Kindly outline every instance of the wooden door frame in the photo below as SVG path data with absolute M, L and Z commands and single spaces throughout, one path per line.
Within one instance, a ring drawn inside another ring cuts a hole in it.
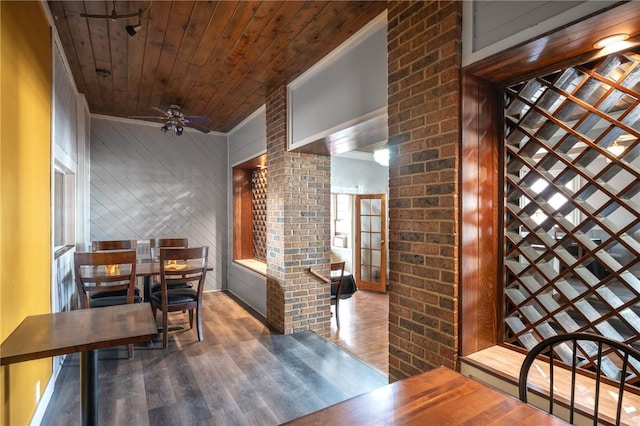
M 376 291 L 383 293 L 387 293 L 387 256 L 388 248 L 387 209 L 386 194 L 382 193 L 376 194 L 356 194 L 354 200 L 355 204 L 354 213 L 355 222 L 354 237 L 354 245 L 355 259 L 353 271 L 358 287 L 361 289 Z M 381 226 L 382 240 L 380 265 L 381 277 L 381 282 L 382 292 L 379 285 L 374 286 L 363 283 L 361 277 L 361 243 L 360 220 L 360 200 L 364 198 L 375 199 L 380 199 L 382 204 L 381 209 Z

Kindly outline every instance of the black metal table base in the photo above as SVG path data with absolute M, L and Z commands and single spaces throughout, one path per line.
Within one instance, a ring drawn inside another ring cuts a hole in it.
M 97 350 L 91 350 L 89 351 L 80 353 L 80 375 L 81 397 L 81 424 L 85 426 L 98 424 L 98 357 Z

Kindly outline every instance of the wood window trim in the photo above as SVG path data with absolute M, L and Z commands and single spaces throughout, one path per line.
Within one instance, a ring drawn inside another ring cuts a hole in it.
M 577 331 L 598 333 L 628 344 L 636 344 L 640 341 L 636 297 L 638 282 L 634 262 L 640 255 L 640 246 L 634 236 L 640 222 L 639 206 L 628 193 L 639 191 L 640 174 L 633 151 L 640 136 L 640 132 L 634 128 L 640 121 L 640 95 L 636 83 L 640 76 L 640 49 L 635 48 L 605 56 L 596 61 L 562 68 L 550 75 L 544 75 L 504 88 L 505 154 L 504 216 L 505 266 L 505 343 L 530 348 L 546 337 Z M 605 376 L 615 377 L 620 373 L 612 368 L 603 368 Z M 558 358 L 570 363 L 571 355 L 557 350 Z M 619 143 L 622 150 L 612 154 L 610 147 Z
M 527 42 L 482 60 L 463 69 L 461 120 L 462 124 L 462 136 L 460 158 L 464 165 L 460 170 L 461 193 L 460 198 L 460 313 L 459 330 L 460 342 L 459 355 L 463 357 L 497 344 L 503 334 L 500 321 L 503 298 L 500 284 L 502 280 L 496 261 L 504 256 L 499 244 L 491 245 L 491 239 L 496 240 L 502 226 L 501 216 L 498 211 L 497 195 L 503 181 L 499 176 L 502 133 L 497 120 L 500 109 L 496 94 L 498 86 L 502 86 L 572 64 L 580 63 L 599 58 L 604 54 L 592 47 L 599 38 L 622 28 L 633 37 L 640 34 L 640 23 L 637 19 L 637 5 L 631 2 L 623 4 L 615 3 L 608 9 Z M 477 219 L 490 215 L 485 209 L 490 209 L 492 218 L 481 231 Z M 571 52 L 566 49 L 567 40 L 571 40 Z M 484 206 L 485 211 L 481 212 L 479 206 Z
M 497 87 L 466 72 L 463 76 L 463 121 L 461 155 L 465 167 L 460 167 L 461 197 L 460 264 L 460 356 L 468 355 L 498 343 L 501 332 L 501 314 L 502 298 L 500 290 L 499 268 L 502 251 L 499 242 L 501 224 L 499 210 L 500 167 L 499 158 L 501 137 L 496 124 L 500 121 Z
M 255 169 L 266 166 L 266 154 L 259 156 L 233 167 L 232 174 L 233 196 L 233 260 L 237 262 L 241 260 L 252 260 L 259 262 L 254 259 L 253 246 L 252 203 L 252 173 Z M 262 269 L 257 268 L 249 267 L 249 268 L 258 272 Z M 247 267 L 246 262 L 242 265 Z

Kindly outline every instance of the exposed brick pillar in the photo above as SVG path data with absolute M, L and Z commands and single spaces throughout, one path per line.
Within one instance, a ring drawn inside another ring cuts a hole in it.
M 454 367 L 457 360 L 458 334 L 458 190 L 460 123 L 461 33 L 461 1 L 426 1 L 422 2 L 388 2 L 388 104 L 391 157 L 389 173 L 390 282 L 389 367 L 390 380 L 397 380 L 442 365 Z
M 286 105 L 286 88 L 282 87 L 273 91 L 268 97 L 266 105 L 267 143 L 267 322 L 284 334 L 305 330 L 311 330 L 324 337 L 330 337 L 330 311 L 329 286 L 308 273 L 309 268 L 328 274 L 330 256 L 330 157 L 287 152 L 286 147 L 287 124 Z

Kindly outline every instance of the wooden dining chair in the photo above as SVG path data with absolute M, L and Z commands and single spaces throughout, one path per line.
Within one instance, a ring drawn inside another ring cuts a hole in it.
M 529 351 L 522 364 L 519 377 L 519 399 L 524 402 L 528 402 L 528 391 L 532 387 L 549 399 L 548 413 L 554 414 L 554 406 L 560 402 L 569 409 L 569 422 L 573 424 L 576 411 L 592 419 L 594 426 L 598 425 L 602 413 L 606 418 L 605 424 L 620 424 L 623 409 L 623 397 L 629 383 L 633 383 L 635 390 L 640 380 L 640 351 L 624 343 L 597 334 L 578 332 L 562 334 L 550 337 L 541 341 Z M 530 370 L 536 371 L 544 385 L 534 385 L 530 383 Z M 615 412 L 604 414 L 601 407 L 615 407 Z M 605 382 L 607 389 L 600 391 Z M 588 382 L 583 381 L 583 377 L 588 377 Z
M 92 252 L 114 251 L 129 250 L 137 250 L 137 240 L 96 240 L 92 242 Z M 127 294 L 123 291 L 116 290 L 111 292 L 101 292 L 95 293 L 90 296 L 92 298 L 99 298 L 113 296 L 122 296 Z M 136 297 L 140 295 L 139 289 L 136 286 L 134 289 Z
M 92 252 L 102 251 L 125 250 L 137 250 L 137 240 L 97 240 L 92 242 Z
M 159 309 L 162 313 L 163 348 L 167 348 L 168 338 L 168 313 L 179 311 L 189 311 L 189 327 L 193 329 L 194 311 L 196 316 L 196 329 L 199 341 L 203 341 L 202 312 L 202 296 L 206 277 L 208 257 L 208 246 L 191 248 L 160 248 L 160 283 L 161 287 L 159 292 L 151 293 L 150 300 L 154 316 Z M 170 290 L 169 285 L 178 283 L 188 283 L 193 287 L 174 288 Z
M 136 253 L 133 249 L 125 251 L 83 252 L 74 252 L 74 264 L 75 280 L 81 308 L 83 309 L 135 303 L 139 303 L 143 300 L 135 294 L 136 266 Z M 128 345 L 129 358 L 133 357 L 133 345 Z M 93 295 L 101 295 L 101 297 L 90 297 Z
M 188 238 L 156 238 L 154 239 L 150 239 L 149 245 L 152 259 L 155 261 L 159 258 L 159 248 L 188 248 Z M 169 285 L 169 289 L 174 288 L 178 288 L 191 287 L 191 285 L 185 282 L 180 283 L 174 283 Z M 151 293 L 160 291 L 160 280 L 151 284 Z
M 149 240 L 149 244 L 152 257 L 156 261 L 159 257 L 159 248 L 188 248 L 188 238 L 153 238 Z
M 330 297 L 331 301 L 331 305 L 335 305 L 335 313 L 337 328 L 340 328 L 339 311 L 339 304 L 344 274 L 345 262 L 344 261 L 340 262 L 332 262 L 330 266 L 330 272 L 331 295 Z

